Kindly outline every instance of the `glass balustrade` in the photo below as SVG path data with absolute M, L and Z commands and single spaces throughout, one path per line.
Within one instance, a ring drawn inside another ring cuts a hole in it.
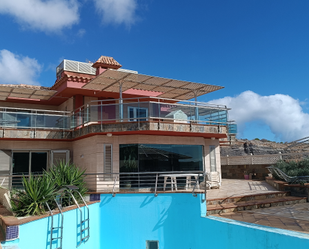
M 142 98 L 136 99 L 123 99 L 123 103 L 116 99 L 105 101 L 94 101 L 89 104 L 77 109 L 73 113 L 56 111 L 42 110 L 36 110 L 17 108 L 0 108 L 0 127 L 24 128 L 59 129 L 68 130 L 80 127 L 85 125 L 114 123 L 123 122 L 145 122 L 150 121 L 161 122 L 182 123 L 186 124 L 193 123 L 207 125 L 225 126 L 229 125 L 229 129 L 234 132 L 236 126 L 228 121 L 228 107 L 196 102 L 184 101 L 176 103 L 167 103 L 172 101 L 171 100 L 157 99 L 153 98 L 144 100 Z
M 0 111 L 0 126 L 10 128 L 27 128 L 50 129 L 69 129 L 69 123 L 70 117 L 67 112 L 66 114 L 59 112 L 41 111 L 27 110 L 2 108 Z

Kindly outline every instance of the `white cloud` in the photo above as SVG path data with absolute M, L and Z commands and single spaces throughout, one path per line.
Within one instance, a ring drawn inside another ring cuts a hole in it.
M 136 0 L 94 0 L 95 4 L 95 5 L 98 10 L 103 16 L 103 22 L 106 23 L 110 23 L 121 24 L 123 23 L 129 26 L 135 23 L 136 19 L 136 13 L 135 13 L 137 6 Z
M 77 0 L 0 0 L 0 13 L 12 15 L 23 27 L 30 28 L 37 30 L 51 32 L 56 32 L 61 30 L 64 28 L 70 27 L 74 24 L 78 23 L 79 19 L 78 4 Z
M 212 103 L 219 104 L 223 104 L 233 109 L 229 113 L 229 118 L 236 121 L 241 133 L 244 128 L 246 123 L 257 121 L 260 121 L 266 124 L 277 137 L 283 141 L 290 141 L 309 136 L 309 114 L 304 112 L 299 101 L 287 95 L 278 94 L 267 96 L 261 96 L 251 91 L 246 91 L 235 97 L 225 97 L 221 99 L 210 101 Z
M 27 57 L 17 55 L 7 50 L 0 50 L 0 84 L 21 84 L 38 85 L 35 79 L 40 73 L 42 68 L 40 64 L 34 59 Z
M 78 38 L 79 37 L 83 37 L 85 35 L 86 31 L 85 29 L 79 29 L 77 33 Z

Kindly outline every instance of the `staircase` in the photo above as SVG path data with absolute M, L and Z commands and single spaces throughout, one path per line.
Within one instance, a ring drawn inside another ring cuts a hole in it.
M 305 203 L 307 198 L 305 197 L 300 197 L 290 196 L 290 192 L 284 191 L 277 192 L 271 192 L 259 194 L 241 196 L 225 197 L 226 198 L 211 199 L 207 200 L 207 215 L 220 214 L 248 210 L 278 206 L 301 203 Z

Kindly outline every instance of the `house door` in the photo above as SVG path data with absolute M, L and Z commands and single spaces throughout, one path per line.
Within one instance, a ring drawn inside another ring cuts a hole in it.
M 47 152 L 43 151 L 28 151 L 26 152 L 13 152 L 12 161 L 12 174 L 17 176 L 12 178 L 12 186 L 18 188 L 22 186 L 21 181 L 22 183 L 22 175 L 38 174 L 42 174 L 45 169 L 46 171 L 47 167 L 47 159 L 48 157 Z

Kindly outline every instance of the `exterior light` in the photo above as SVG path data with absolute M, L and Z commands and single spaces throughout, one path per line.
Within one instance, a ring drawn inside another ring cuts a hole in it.
M 112 137 L 112 133 L 107 133 L 107 135 L 106 133 L 107 137 Z
M 215 140 L 215 137 L 211 137 L 211 140 Z

